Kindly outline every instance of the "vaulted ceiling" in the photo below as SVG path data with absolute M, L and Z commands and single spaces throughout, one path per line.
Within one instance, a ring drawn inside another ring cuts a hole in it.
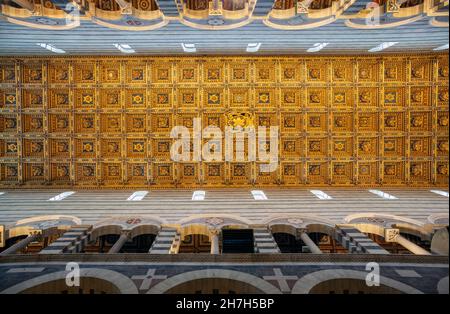
M 385 42 L 397 43 L 381 52 L 399 52 L 422 51 L 429 52 L 448 43 L 448 0 L 375 0 L 371 2 L 367 0 L 302 0 L 229 0 L 217 1 L 197 0 L 29 0 L 0 0 L 2 12 L 0 16 L 0 55 L 54 55 L 55 53 L 40 47 L 36 43 L 46 43 L 63 50 L 69 55 L 114 55 L 123 54 L 113 44 L 128 44 L 139 54 L 184 54 L 182 43 L 195 44 L 196 54 L 245 54 L 248 43 L 262 43 L 256 54 L 304 54 L 316 44 L 328 43 L 319 53 L 324 54 L 363 53 Z M 80 12 L 80 25 L 68 17 L 67 12 Z M 374 22 L 370 15 L 379 12 L 378 22 Z

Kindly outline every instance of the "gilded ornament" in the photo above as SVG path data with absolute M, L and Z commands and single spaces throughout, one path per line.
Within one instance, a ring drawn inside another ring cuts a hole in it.
M 255 126 L 254 117 L 254 115 L 248 112 L 231 112 L 226 115 L 226 117 L 227 123 L 226 121 L 227 126 L 232 128 L 233 131 L 241 131 L 245 129 L 252 128 Z
M 390 176 L 395 175 L 396 171 L 395 166 L 393 165 L 385 165 L 384 170 L 385 175 L 389 175 Z

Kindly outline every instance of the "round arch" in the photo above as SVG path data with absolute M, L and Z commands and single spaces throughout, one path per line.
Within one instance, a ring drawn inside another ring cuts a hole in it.
M 134 238 L 141 235 L 148 234 L 152 234 L 157 235 L 161 228 L 160 227 L 160 226 L 153 224 L 143 224 L 137 226 L 132 229 L 131 228 L 130 234 L 131 238 Z
M 155 234 L 159 232 L 161 226 L 164 222 L 158 217 L 132 216 L 117 216 L 99 222 L 94 225 L 92 233 L 92 237 L 96 238 L 103 235 L 110 234 L 121 234 L 121 232 L 126 231 L 130 232 L 132 238 L 146 233 Z
M 97 227 L 96 227 L 92 230 L 91 237 L 92 239 L 96 239 L 101 236 L 105 235 L 112 234 L 120 235 L 124 227 L 118 224 L 112 224 L 110 225 L 105 225 Z
M 182 219 L 178 221 L 179 226 L 180 225 L 186 225 L 195 221 L 205 221 L 212 218 L 217 218 L 228 221 L 233 221 L 240 225 L 243 225 L 248 226 L 252 224 L 248 219 L 235 215 L 223 214 L 196 214 L 198 215 L 193 215 Z
M 147 292 L 147 294 L 162 294 L 179 285 L 191 281 L 201 279 L 211 279 L 215 278 L 220 279 L 227 279 L 242 282 L 254 287 L 266 294 L 281 294 L 281 291 L 271 284 L 260 278 L 250 274 L 233 270 L 215 269 L 207 269 L 203 270 L 193 271 L 174 276 L 156 285 Z
M 121 294 L 138 294 L 138 289 L 131 279 L 124 275 L 115 271 L 105 269 L 93 268 L 87 268 L 85 269 L 80 269 L 80 277 L 100 279 L 108 282 L 115 286 Z M 67 275 L 68 271 L 59 271 L 34 278 L 20 283 L 4 290 L 0 292 L 0 294 L 18 294 L 36 286 L 58 280 L 64 280 Z
M 19 220 L 15 223 L 7 227 L 8 235 L 9 238 L 15 237 L 23 235 L 28 235 L 32 232 L 38 230 L 44 231 L 52 228 L 56 228 L 67 229 L 74 225 L 80 225 L 82 222 L 82 220 L 74 216 L 64 215 L 46 215 L 42 216 L 35 216 Z
M 372 213 L 359 213 L 357 214 L 352 214 L 345 217 L 344 220 L 345 223 L 351 223 L 359 219 L 370 218 L 378 219 L 383 220 L 384 225 L 385 224 L 400 223 L 411 225 L 417 227 L 422 227 L 426 224 L 417 220 L 405 217 L 403 217 L 395 215 L 386 214 Z
M 299 229 L 294 226 L 287 224 L 280 223 L 276 223 L 269 226 L 272 233 L 272 234 L 279 233 L 286 233 L 291 235 L 295 237 L 297 237 L 297 230 Z
M 295 225 L 315 223 L 322 224 L 330 226 L 336 226 L 334 222 L 326 218 L 315 215 L 301 214 L 288 214 L 282 215 L 276 214 L 278 215 L 271 215 L 266 219 L 265 219 L 260 223 L 265 224 L 269 224 L 276 221 L 281 220 L 292 220 L 288 223 Z
M 283 233 L 287 233 L 296 236 L 298 229 L 305 229 L 309 232 L 323 233 L 334 237 L 335 223 L 325 218 L 309 215 L 273 215 L 264 221 L 263 223 L 268 225 L 272 231 L 272 233 L 282 232 Z
M 294 286 L 292 290 L 292 294 L 308 294 L 313 288 L 319 284 L 330 280 L 341 279 L 350 279 L 363 280 L 365 281 L 368 274 L 367 272 L 351 270 L 341 269 L 328 269 L 314 272 L 306 275 L 299 279 Z M 406 294 L 423 294 L 423 292 L 401 282 L 382 276 L 380 276 L 380 281 L 383 285 L 397 290 Z
M 198 234 L 210 237 L 210 230 L 212 229 L 239 228 L 248 229 L 250 224 L 250 223 L 244 219 L 240 217 L 232 215 L 196 215 L 185 218 L 179 221 L 179 231 L 183 239 L 186 235 Z
M 183 240 L 186 236 L 187 236 L 196 234 L 205 236 L 209 238 L 210 234 L 209 229 L 207 225 L 196 223 L 192 223 L 194 224 L 189 224 L 185 225 L 180 228 L 180 234 Z
M 404 232 L 424 238 L 428 238 L 432 235 L 430 233 L 426 228 L 426 224 L 410 218 L 387 214 L 369 213 L 359 213 L 350 215 L 344 218 L 344 222 L 350 224 L 354 224 L 356 228 L 365 233 L 372 233 L 384 237 L 384 232 L 385 228 L 397 228 Z

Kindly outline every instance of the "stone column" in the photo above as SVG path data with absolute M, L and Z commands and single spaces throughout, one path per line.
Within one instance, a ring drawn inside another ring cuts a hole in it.
M 219 240 L 219 236 L 221 231 L 220 229 L 210 229 L 209 231 L 210 235 L 211 247 L 211 254 L 216 255 L 220 254 Z
M 31 242 L 36 241 L 39 237 L 41 235 L 35 234 L 31 235 L 30 235 L 26 238 L 16 243 L 7 249 L 0 253 L 0 255 L 4 255 L 13 254 L 19 251 L 28 246 Z
M 432 255 L 432 254 L 419 246 L 400 235 L 398 235 L 395 240 L 395 242 L 401 245 L 408 250 L 413 253 L 417 255 Z
M 108 252 L 108 254 L 119 253 L 121 249 L 128 240 L 129 238 L 129 234 L 124 232 L 124 233 L 121 234 L 119 238 L 113 246 Z
M 322 254 L 322 253 L 318 246 L 312 240 L 308 235 L 306 232 L 306 230 L 300 230 L 300 237 L 303 242 L 308 246 L 311 252 L 311 253 L 318 254 Z

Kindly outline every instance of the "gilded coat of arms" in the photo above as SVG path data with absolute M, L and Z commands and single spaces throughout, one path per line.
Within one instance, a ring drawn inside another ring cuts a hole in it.
M 246 112 L 241 113 L 231 112 L 226 115 L 227 121 L 227 126 L 231 127 L 234 131 L 239 132 L 237 131 L 242 131 L 249 128 L 254 127 L 254 120 L 255 118 L 253 114 Z

